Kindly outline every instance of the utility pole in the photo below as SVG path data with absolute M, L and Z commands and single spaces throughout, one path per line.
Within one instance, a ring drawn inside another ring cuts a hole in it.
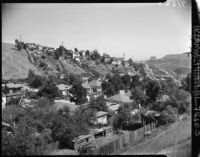
M 20 43 L 21 41 L 21 33 L 20 35 Z

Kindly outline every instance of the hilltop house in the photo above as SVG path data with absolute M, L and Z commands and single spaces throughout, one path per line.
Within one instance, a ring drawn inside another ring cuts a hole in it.
M 106 63 L 110 63 L 111 59 L 112 58 L 108 55 L 107 54 L 103 54 L 103 62 Z
M 111 60 L 112 60 L 111 64 L 115 66 L 119 65 L 118 64 L 118 62 L 116 58 L 114 57 L 112 57 Z
M 78 57 L 80 57 L 80 56 L 79 52 L 73 52 L 73 59 L 74 59 Z

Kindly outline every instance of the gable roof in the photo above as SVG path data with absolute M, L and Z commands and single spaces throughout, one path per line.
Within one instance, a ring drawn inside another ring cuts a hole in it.
M 108 108 L 109 110 L 116 111 L 119 109 L 120 105 L 118 104 L 114 104 L 116 105 L 110 105 Z
M 98 118 L 101 117 L 108 114 L 107 113 L 107 112 L 102 111 L 98 111 L 96 114 L 97 119 Z
M 98 80 L 94 80 L 90 82 L 87 84 L 90 86 L 101 86 L 101 82 Z

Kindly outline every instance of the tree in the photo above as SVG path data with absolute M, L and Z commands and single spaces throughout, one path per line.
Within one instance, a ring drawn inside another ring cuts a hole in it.
M 38 91 L 38 96 L 43 97 L 41 96 L 47 97 L 51 99 L 55 98 L 56 97 L 60 97 L 61 95 L 61 93 L 58 89 L 54 83 L 50 83 L 48 82 L 44 84 L 42 88 Z
M 123 77 L 122 75 L 122 79 L 124 86 L 125 84 L 125 89 L 128 90 L 128 88 L 130 85 L 131 81 L 131 77 L 127 74 L 126 73 Z
M 89 104 L 89 108 L 90 107 L 95 110 L 100 111 L 106 111 L 107 112 L 108 111 L 108 107 L 106 105 L 105 101 L 104 96 L 100 96 L 95 99 L 92 99 Z
M 107 97 L 109 97 L 113 95 L 114 95 L 115 92 L 113 87 L 111 83 L 109 82 L 103 81 L 101 85 L 102 87 L 102 89 L 104 93 Z
M 29 70 L 28 77 L 28 81 L 29 85 L 33 88 L 37 88 L 42 86 L 43 84 L 43 78 L 40 76 L 35 74 L 33 70 Z
M 69 101 L 74 102 L 79 105 L 82 104 L 84 104 L 87 100 L 86 95 L 87 97 L 87 90 L 83 87 L 82 86 L 79 82 L 78 84 L 74 84 L 73 87 L 69 90 L 69 94 L 70 93 L 74 96 L 69 99 L 71 100 Z
M 100 55 L 98 51 L 96 50 L 94 50 L 93 53 L 92 58 L 93 60 L 97 60 L 100 59 L 101 56 Z
M 191 73 L 189 73 L 186 77 L 186 78 L 182 80 L 183 88 L 185 90 L 189 92 L 190 94 L 191 92 Z
M 129 65 L 133 66 L 133 61 L 130 57 L 128 61 L 129 63 Z
M 157 83 L 159 82 L 153 81 L 148 81 L 146 85 L 145 86 L 146 90 L 146 94 L 148 97 L 148 102 L 150 103 L 154 103 L 157 99 L 160 93 L 161 86 Z
M 125 106 L 120 106 L 118 110 L 118 112 L 114 118 L 113 125 L 114 129 L 116 130 L 121 128 L 121 129 L 125 127 L 123 126 L 129 125 L 130 119 L 131 121 L 131 115 L 129 105 L 123 105 Z
M 42 86 L 43 84 L 43 78 L 41 76 L 37 75 L 36 75 L 30 83 L 29 85 L 33 88 L 37 88 Z
M 130 89 L 133 88 L 137 87 L 135 86 L 140 86 L 141 84 L 140 80 L 140 76 L 138 75 L 134 75 L 133 77 L 132 75 L 132 80 L 130 85 Z
M 74 48 L 75 53 L 76 52 L 79 52 L 78 48 Z
M 142 88 L 143 87 L 137 86 L 136 87 L 131 89 L 131 95 L 130 99 L 131 99 L 135 100 L 137 104 L 142 104 L 142 106 L 148 105 L 147 104 L 148 96 L 145 95 Z
M 24 43 L 19 41 L 18 39 L 15 39 L 15 46 L 17 47 L 18 51 L 22 50 L 24 47 Z

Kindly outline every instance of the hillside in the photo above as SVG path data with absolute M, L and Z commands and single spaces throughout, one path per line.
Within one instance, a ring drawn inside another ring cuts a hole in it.
M 37 50 L 32 50 L 28 49 L 19 51 L 15 48 L 14 44 L 4 43 L 2 43 L 2 71 L 3 79 L 13 79 L 26 78 L 28 75 L 29 70 L 33 70 L 36 74 L 52 74 L 52 75 L 60 73 L 60 74 L 65 73 L 72 73 L 84 76 L 91 76 L 95 77 L 104 76 L 109 73 L 125 73 L 129 72 L 134 74 L 136 70 L 135 70 L 136 66 L 139 71 L 139 72 L 144 71 L 148 73 L 149 69 L 146 69 L 144 65 L 139 64 L 135 63 L 135 68 L 134 66 L 130 67 L 124 67 L 122 66 L 116 67 L 110 64 L 106 64 L 99 61 L 101 60 L 82 59 L 78 62 L 77 62 L 72 59 L 66 59 L 66 57 L 62 55 L 60 55 L 59 59 L 55 59 L 53 56 L 48 54 L 48 53 Z M 51 53 L 55 55 L 55 52 Z
M 149 60 L 146 62 L 150 67 L 155 66 L 156 68 L 160 68 L 165 70 L 167 71 L 174 72 L 178 74 L 182 74 L 184 75 L 190 72 L 191 70 L 191 57 L 189 57 L 185 54 L 170 54 L 172 55 L 167 55 L 164 57 L 163 58 L 152 61 L 153 60 Z
M 25 78 L 29 75 L 28 74 L 29 69 L 33 70 L 35 73 L 40 74 L 41 74 L 41 70 L 40 72 L 33 64 L 31 64 L 28 58 L 28 56 L 25 50 L 17 51 L 14 46 L 13 44 L 6 43 L 2 43 L 2 79 L 14 79 Z
M 166 126 L 158 128 L 155 132 L 153 132 L 151 137 L 145 139 L 136 145 L 135 146 L 131 146 L 124 152 L 120 155 L 126 155 L 137 154 L 135 155 L 144 154 L 167 154 L 171 157 L 173 153 L 172 154 L 173 149 L 174 151 L 178 157 L 188 156 L 189 153 L 190 155 L 191 149 L 191 119 L 189 115 L 187 120 L 179 120 L 173 124 Z M 173 148 L 174 143 L 176 146 Z

